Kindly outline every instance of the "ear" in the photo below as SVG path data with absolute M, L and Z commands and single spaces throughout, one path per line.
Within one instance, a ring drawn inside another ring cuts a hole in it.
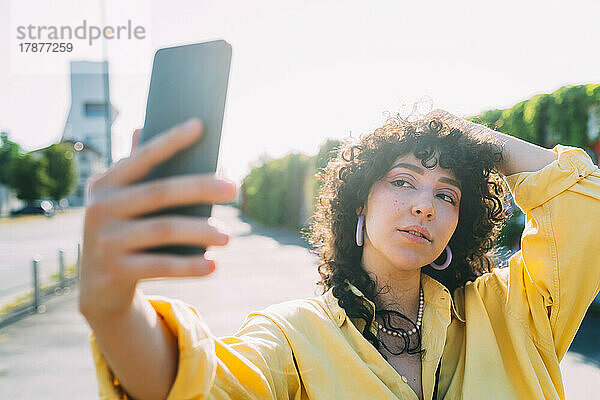
M 358 217 L 362 214 L 366 214 L 366 206 L 362 206 L 356 209 L 356 216 Z

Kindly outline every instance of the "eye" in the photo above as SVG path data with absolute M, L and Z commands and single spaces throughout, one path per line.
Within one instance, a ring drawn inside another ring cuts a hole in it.
M 393 181 L 391 181 L 391 184 L 397 187 L 409 187 L 404 184 L 407 184 L 411 186 L 412 186 L 409 182 L 403 179 L 397 179 Z M 438 196 L 441 198 L 445 201 L 453 205 L 456 205 L 454 198 L 446 194 L 443 193 Z M 400 182 L 400 184 L 397 183 Z
M 396 185 L 397 182 L 399 182 L 411 184 L 407 181 L 402 179 L 399 179 L 395 180 L 391 182 L 394 186 L 401 187 L 405 187 L 405 185 Z
M 454 205 L 456 204 L 455 200 L 450 196 L 446 194 L 440 194 L 440 197 L 445 197 L 449 199 L 449 202 L 448 200 L 444 200 Z

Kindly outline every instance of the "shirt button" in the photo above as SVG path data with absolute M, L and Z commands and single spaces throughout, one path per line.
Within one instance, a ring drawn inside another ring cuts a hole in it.
M 405 376 L 401 376 L 402 381 L 405 383 L 407 383 L 407 378 Z

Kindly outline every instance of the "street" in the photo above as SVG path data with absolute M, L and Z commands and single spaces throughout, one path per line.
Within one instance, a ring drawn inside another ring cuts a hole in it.
M 238 328 L 247 314 L 277 302 L 320 294 L 314 283 L 317 281 L 316 260 L 296 234 L 276 228 L 265 228 L 240 218 L 237 209 L 227 206 L 214 206 L 214 216 L 227 225 L 231 234 L 231 242 L 224 248 L 214 248 L 218 265 L 217 271 L 207 278 L 152 280 L 140 284 L 145 293 L 176 297 L 194 306 L 201 314 L 215 335 L 231 334 Z M 0 399 L 97 399 L 96 379 L 88 342 L 89 327 L 77 310 L 77 290 L 70 294 L 53 298 L 47 304 L 46 313 L 31 316 L 0 330 Z M 597 387 L 600 380 L 600 320 L 587 317 L 570 350 L 561 363 L 568 399 L 592 399 L 598 392 Z M 61 230 L 62 235 L 78 240 L 81 223 L 67 217 L 71 231 Z M 30 241 L 28 245 L 37 248 L 37 243 L 32 235 L 25 235 Z M 38 242 L 48 237 L 50 231 L 41 231 Z M 55 235 L 51 235 L 56 243 L 63 243 Z M 12 227 L 14 232 L 22 232 L 21 228 Z M 1 232 L 2 241 L 6 236 L 6 232 Z M 55 220 L 60 226 L 60 216 Z
M 39 257 L 40 276 L 43 281 L 47 281 L 51 274 L 58 272 L 58 249 L 64 249 L 66 266 L 74 264 L 76 260 L 77 243 L 81 241 L 84 209 L 78 208 L 50 217 L 27 218 L 21 221 L 1 220 L 0 229 L 0 305 L 19 291 L 32 289 L 32 258 Z

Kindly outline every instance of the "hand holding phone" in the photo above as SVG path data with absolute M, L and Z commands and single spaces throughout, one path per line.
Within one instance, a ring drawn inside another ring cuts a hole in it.
M 206 259 L 204 255 L 184 256 L 168 254 L 148 254 L 143 251 L 151 247 L 181 244 L 204 247 L 226 245 L 229 238 L 212 224 L 209 218 L 174 215 L 164 215 L 148 218 L 138 218 L 163 209 L 200 203 L 211 204 L 230 201 L 236 194 L 236 186 L 231 182 L 216 178 L 213 173 L 183 175 L 140 183 L 143 178 L 158 165 L 199 140 L 203 134 L 203 125 L 198 119 L 192 119 L 161 134 L 144 144 L 138 145 L 129 157 L 118 162 L 102 175 L 94 177 L 89 187 L 88 204 L 85 215 L 84 232 L 80 277 L 80 309 L 86 313 L 107 315 L 121 312 L 129 307 L 133 298 L 137 281 L 142 279 L 164 277 L 195 277 L 207 275 L 215 269 L 214 261 Z

